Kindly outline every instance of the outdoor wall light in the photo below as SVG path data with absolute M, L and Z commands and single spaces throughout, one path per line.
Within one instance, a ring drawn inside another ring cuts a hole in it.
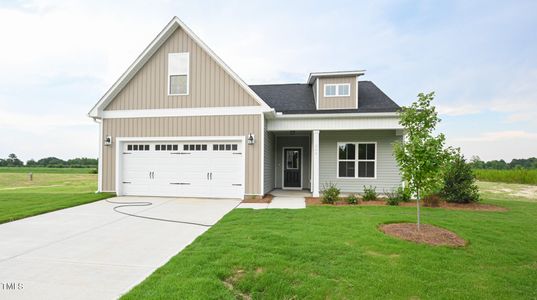
M 251 133 L 249 133 L 247 139 L 248 144 L 251 145 L 255 144 L 255 135 Z
M 104 139 L 104 144 L 108 146 L 112 145 L 112 137 L 110 136 L 106 136 L 105 141 Z

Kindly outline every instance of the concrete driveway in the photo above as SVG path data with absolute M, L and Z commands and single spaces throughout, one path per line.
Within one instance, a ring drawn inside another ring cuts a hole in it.
M 66 209 L 0 225 L 0 299 L 111 299 L 119 297 L 140 282 L 208 229 L 210 227 L 139 218 L 120 214 L 112 209 L 118 204 L 110 204 L 104 200 L 93 203 Z M 154 203 L 149 206 L 135 206 L 118 208 L 123 212 L 145 216 L 151 218 L 159 218 L 205 224 L 214 224 L 227 213 L 239 204 L 240 200 L 131 197 L 109 199 L 117 202 L 148 201 Z

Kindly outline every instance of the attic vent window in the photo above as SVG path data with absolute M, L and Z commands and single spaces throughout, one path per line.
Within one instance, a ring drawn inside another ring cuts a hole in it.
M 327 97 L 335 97 L 350 96 L 350 84 L 346 83 L 348 84 L 325 84 L 324 87 L 324 96 Z
M 169 95 L 189 95 L 189 53 L 188 52 L 184 53 L 168 53 L 168 91 Z

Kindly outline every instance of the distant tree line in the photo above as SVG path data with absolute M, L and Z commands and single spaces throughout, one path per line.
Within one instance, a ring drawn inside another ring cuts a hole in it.
M 76 158 L 72 159 L 64 160 L 54 157 L 49 157 L 40 159 L 36 161 L 32 159 L 28 160 L 26 164 L 22 161 L 14 154 L 9 154 L 7 159 L 0 159 L 0 167 L 40 167 L 63 168 L 82 168 L 97 167 L 98 163 L 98 159 L 88 158 Z
M 514 159 L 508 163 L 502 159 L 500 160 L 483 161 L 477 156 L 473 156 L 470 161 L 471 167 L 475 169 L 493 169 L 497 170 L 520 169 L 537 169 L 537 158 L 533 157 L 526 159 Z

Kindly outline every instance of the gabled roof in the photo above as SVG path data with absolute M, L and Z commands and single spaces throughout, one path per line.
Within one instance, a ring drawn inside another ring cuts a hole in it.
M 315 114 L 338 113 L 366 113 L 389 112 L 396 112 L 401 108 L 371 81 L 359 81 L 358 86 L 358 109 L 317 110 L 314 99 L 312 86 L 308 84 L 285 84 L 263 85 L 249 85 L 270 107 L 274 108 L 276 112 L 280 112 L 284 114 Z
M 189 37 L 191 38 L 231 76 L 234 80 L 238 82 L 240 86 L 246 90 L 261 106 L 269 111 L 270 107 L 233 71 L 198 37 L 177 17 L 175 16 L 157 36 L 127 70 L 114 84 L 91 110 L 87 115 L 91 117 L 98 118 L 103 109 L 107 106 L 146 63 L 152 56 L 173 33 L 178 28 L 182 28 Z

